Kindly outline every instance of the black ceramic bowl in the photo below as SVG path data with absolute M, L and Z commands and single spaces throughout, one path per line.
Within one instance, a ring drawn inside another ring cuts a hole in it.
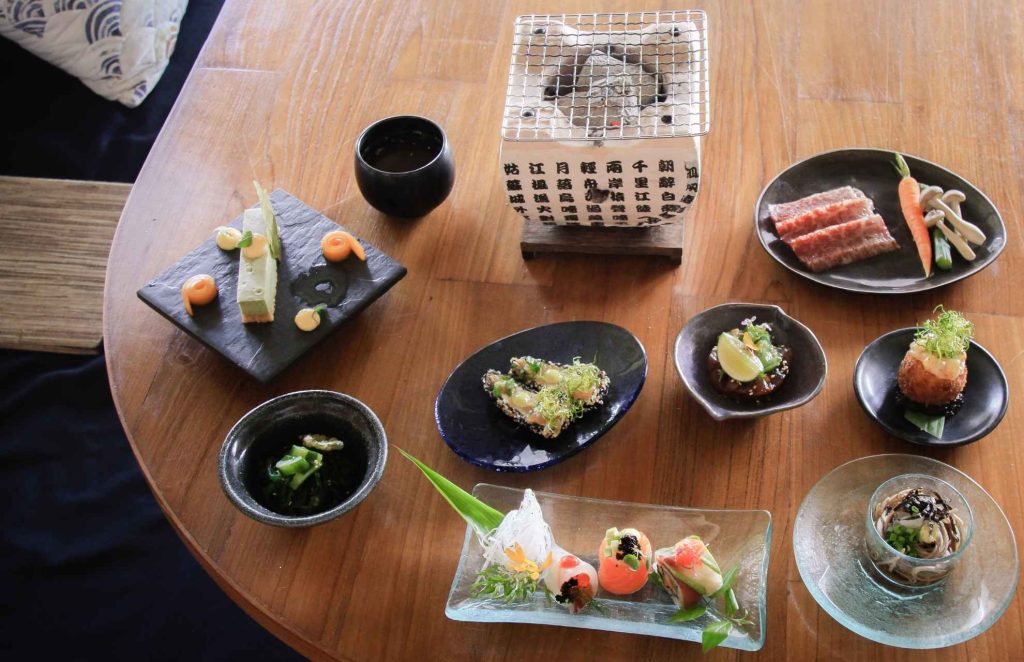
M 674 353 L 676 366 L 685 387 L 715 420 L 758 417 L 802 406 L 817 396 L 823 387 L 827 372 L 827 361 L 820 343 L 811 330 L 774 305 L 729 303 L 707 309 L 690 319 L 677 337 Z M 790 347 L 793 352 L 790 373 L 774 393 L 762 403 L 740 402 L 723 395 L 713 388 L 707 366 L 708 356 L 721 333 L 740 326 L 742 321 L 754 317 L 760 323 L 771 323 L 773 343 Z
M 351 396 L 327 390 L 310 390 L 290 393 L 273 398 L 245 414 L 230 430 L 222 446 L 219 457 L 219 473 L 223 489 L 231 501 L 246 515 L 264 523 L 285 527 L 308 527 L 331 520 L 354 508 L 371 492 L 381 478 L 387 458 L 387 441 L 384 429 L 376 415 L 364 404 Z M 305 516 L 283 515 L 262 505 L 254 496 L 258 491 L 264 468 L 264 462 L 299 435 L 317 433 L 335 436 L 344 442 L 348 459 L 365 465 L 365 474 L 353 493 L 339 503 L 321 512 Z
M 946 419 L 942 438 L 938 439 L 924 432 L 905 419 L 905 408 L 897 399 L 897 372 L 918 328 L 906 328 L 890 332 L 876 339 L 865 348 L 858 360 L 854 372 L 854 388 L 859 403 L 868 415 L 891 435 L 913 443 L 931 446 L 957 446 L 977 441 L 995 429 L 1006 414 L 1009 396 L 1007 379 L 997 361 L 984 347 L 972 341 L 967 353 L 967 383 L 963 392 L 963 404 L 958 413 Z
M 447 138 L 441 127 L 426 118 L 415 116 L 396 116 L 377 121 L 365 129 L 357 139 L 355 150 L 355 171 L 357 184 L 365 199 L 375 208 L 385 214 L 398 217 L 418 217 L 429 213 L 446 199 L 452 189 L 455 174 L 453 155 Z

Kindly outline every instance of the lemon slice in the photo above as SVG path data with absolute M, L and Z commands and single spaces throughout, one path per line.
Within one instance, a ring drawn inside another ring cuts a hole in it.
M 763 366 L 758 356 L 745 346 L 742 340 L 728 333 L 722 333 L 719 337 L 717 346 L 719 362 L 727 375 L 740 382 L 748 382 L 757 378 L 763 371 Z

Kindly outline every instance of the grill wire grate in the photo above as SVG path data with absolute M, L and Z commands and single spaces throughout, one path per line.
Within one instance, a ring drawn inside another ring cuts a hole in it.
M 502 126 L 502 137 L 509 140 L 602 140 L 695 136 L 709 132 L 710 110 L 706 16 L 701 10 L 616 13 L 593 13 L 521 16 L 516 19 L 506 101 Z

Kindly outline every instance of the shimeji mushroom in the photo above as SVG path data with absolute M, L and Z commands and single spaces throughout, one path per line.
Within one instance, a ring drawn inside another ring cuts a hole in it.
M 945 214 L 946 218 L 961 235 L 968 241 L 976 245 L 980 245 L 984 243 L 986 239 L 985 234 L 976 226 L 966 221 L 950 207 L 947 203 L 940 199 L 933 199 L 931 203 L 936 209 L 942 210 Z

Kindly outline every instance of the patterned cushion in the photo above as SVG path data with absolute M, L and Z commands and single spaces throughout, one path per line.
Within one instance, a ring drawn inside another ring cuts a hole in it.
M 0 34 L 80 79 L 92 90 L 105 98 L 118 101 L 129 107 L 136 107 L 143 101 L 162 75 L 174 48 L 180 22 L 189 0 L 0 0 Z

